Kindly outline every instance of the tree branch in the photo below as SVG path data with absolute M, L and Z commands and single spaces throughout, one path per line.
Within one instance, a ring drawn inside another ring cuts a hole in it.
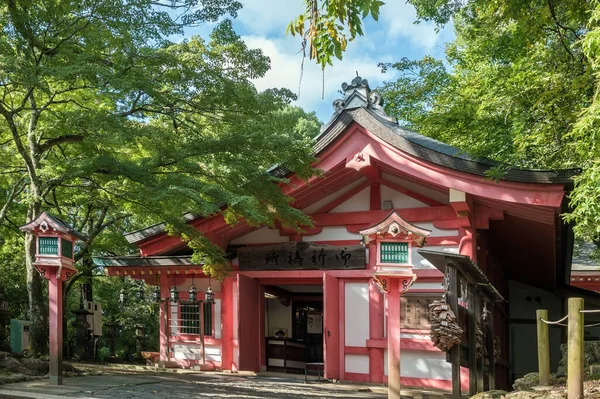
M 70 142 L 80 142 L 84 140 L 84 135 L 63 135 L 46 141 L 38 147 L 41 154 L 54 146 Z

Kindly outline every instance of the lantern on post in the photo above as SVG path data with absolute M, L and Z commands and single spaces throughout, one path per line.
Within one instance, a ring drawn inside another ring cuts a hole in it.
M 86 237 L 79 233 L 63 221 L 45 212 L 43 212 L 32 221 L 20 227 L 20 231 L 34 235 L 36 242 L 36 253 L 34 265 L 41 276 L 49 280 L 49 315 L 50 335 L 49 339 L 50 345 L 50 368 L 49 372 L 51 384 L 62 385 L 62 350 L 63 346 L 62 325 L 62 282 L 69 279 L 77 273 L 74 263 L 74 244 L 79 239 L 85 241 Z

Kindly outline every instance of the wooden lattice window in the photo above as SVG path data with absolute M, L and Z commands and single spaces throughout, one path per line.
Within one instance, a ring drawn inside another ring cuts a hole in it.
M 69 258 L 73 258 L 73 243 L 70 241 L 63 238 L 61 241 L 61 256 Z
M 176 314 L 177 319 L 170 321 L 176 332 L 179 325 L 179 333 L 184 334 L 199 335 L 201 326 L 200 321 L 200 310 L 199 306 L 203 306 L 203 332 L 205 336 L 213 336 L 213 304 L 207 303 L 203 303 L 199 304 L 182 304 L 180 305 L 178 314 Z
M 388 263 L 405 264 L 409 262 L 409 246 L 407 242 L 380 242 L 380 263 Z
M 38 237 L 38 243 L 39 247 L 38 250 L 38 254 L 43 255 L 58 255 L 58 237 Z

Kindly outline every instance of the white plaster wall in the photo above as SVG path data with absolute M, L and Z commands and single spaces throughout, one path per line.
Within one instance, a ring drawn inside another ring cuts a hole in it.
M 321 199 L 307 207 L 302 210 L 308 214 L 316 212 L 319 209 L 345 194 L 354 188 L 366 181 L 366 178 L 363 177 L 339 190 L 334 193 L 327 196 Z
M 397 209 L 412 208 L 428 207 L 428 205 L 409 196 L 392 189 L 384 185 L 381 185 L 380 188 L 381 199 L 382 203 L 387 200 L 392 200 L 393 208 Z
M 382 177 L 383 179 L 397 184 L 401 186 L 428 197 L 436 200 L 442 203 L 449 204 L 449 194 L 440 192 L 429 188 L 400 178 L 383 172 Z
M 308 236 L 303 236 L 301 240 L 309 242 L 320 241 L 343 240 L 359 240 L 362 238 L 360 234 L 356 233 L 352 233 L 348 232 L 345 226 L 331 226 L 329 227 L 323 227 L 321 232 L 317 234 Z
M 178 304 L 176 303 L 169 303 L 170 308 L 168 317 L 170 328 L 171 326 L 171 333 L 172 335 L 176 335 L 178 331 Z
M 369 355 L 349 354 L 345 354 L 345 372 L 369 374 Z
M 280 243 L 289 242 L 289 236 L 282 236 L 279 234 L 279 230 L 273 229 L 269 229 L 268 227 L 264 227 L 247 234 L 237 238 L 231 241 L 232 245 L 250 244 L 269 243 Z
M 195 344 L 178 343 L 173 345 L 173 355 L 175 359 L 194 360 L 202 360 L 201 352 L 201 345 Z M 208 361 L 221 362 L 221 346 L 216 346 L 206 345 L 205 348 L 206 353 L 205 358 Z
M 330 211 L 329 213 L 354 212 L 361 211 L 366 211 L 370 210 L 370 187 L 367 187 L 359 193 L 350 198 Z
M 451 363 L 446 362 L 446 356 L 445 352 L 433 351 L 401 350 L 400 373 L 402 377 L 423 378 L 429 378 L 445 380 L 452 380 L 452 368 Z
M 412 264 L 414 268 L 421 269 L 431 269 L 435 268 L 431 263 L 421 256 L 418 252 L 419 248 L 413 247 L 411 249 L 411 254 Z M 458 246 L 426 246 L 425 249 L 429 250 L 452 253 L 458 253 Z
M 345 346 L 353 346 L 366 347 L 366 341 L 369 337 L 369 298 L 368 283 L 355 283 L 345 282 Z
M 282 328 L 287 329 L 287 337 L 292 337 L 292 306 L 285 306 L 277 299 L 266 299 L 266 313 L 267 311 L 265 334 L 266 337 L 273 336 L 272 330 L 276 328 Z
M 422 222 L 414 224 L 424 229 L 431 230 L 431 235 L 430 233 L 429 237 L 454 236 L 458 236 L 459 232 L 458 229 L 440 229 L 434 226 L 433 222 Z
M 412 290 L 416 289 L 423 290 L 433 290 L 439 289 L 443 288 L 441 282 L 419 282 L 417 278 L 417 281 L 410 287 L 409 292 Z
M 429 331 L 427 331 L 427 334 L 411 333 L 401 332 L 400 337 L 403 338 L 415 339 L 418 340 L 431 341 L 430 337 L 429 336 Z

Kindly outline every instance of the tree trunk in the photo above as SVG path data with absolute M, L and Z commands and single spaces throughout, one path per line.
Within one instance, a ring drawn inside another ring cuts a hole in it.
M 25 257 L 27 276 L 27 286 L 29 305 L 29 318 L 31 323 L 30 330 L 30 335 L 29 352 L 35 354 L 48 354 L 48 315 L 47 300 L 44 291 L 41 277 L 34 266 L 36 250 L 36 244 L 35 237 L 28 232 L 25 237 Z M 38 215 L 40 207 L 38 203 L 34 203 L 29 206 L 27 222 L 31 221 Z

